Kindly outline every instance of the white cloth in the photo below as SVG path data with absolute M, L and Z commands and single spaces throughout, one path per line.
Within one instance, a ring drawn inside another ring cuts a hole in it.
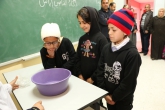
M 16 106 L 15 106 L 13 101 L 12 98 L 11 98 L 9 93 L 12 91 L 12 88 L 10 84 L 2 84 L 0 80 L 0 110 L 17 110 Z
M 121 43 L 116 45 L 112 42 L 112 43 L 111 47 L 113 52 L 117 51 L 118 50 L 127 44 L 130 40 L 128 37 L 124 39 Z

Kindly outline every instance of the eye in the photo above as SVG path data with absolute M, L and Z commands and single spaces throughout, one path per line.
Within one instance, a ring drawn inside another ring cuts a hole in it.
M 54 45 L 58 44 L 58 41 L 55 41 L 51 43 Z
M 117 30 L 112 30 L 114 32 Z
M 84 21 L 81 23 L 86 24 L 86 22 Z

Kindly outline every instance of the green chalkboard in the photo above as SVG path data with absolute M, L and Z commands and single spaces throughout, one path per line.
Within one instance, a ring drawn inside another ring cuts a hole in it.
M 55 22 L 59 24 L 61 31 L 62 36 L 69 38 L 72 42 L 78 41 L 79 37 L 83 34 L 83 32 L 79 27 L 78 21 L 77 20 L 76 15 L 79 9 L 84 6 L 90 6 L 95 8 L 98 9 L 100 8 L 100 1 L 102 0 L 0 0 L 0 63 L 1 63 L 22 57 L 28 55 L 38 52 L 42 47 L 43 43 L 41 40 L 40 36 L 40 32 L 41 26 L 47 22 L 52 23 L 50 22 Z

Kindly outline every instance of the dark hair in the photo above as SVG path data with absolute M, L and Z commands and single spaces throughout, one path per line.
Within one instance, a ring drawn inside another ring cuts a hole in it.
M 87 9 L 86 8 L 82 8 L 78 11 L 77 15 L 77 19 L 79 15 L 86 23 L 90 23 L 91 22 L 89 13 Z
M 127 4 L 126 4 L 122 7 L 124 8 L 129 5 Z
M 104 0 L 101 0 L 101 4 L 102 2 Z M 109 0 L 108 1 L 109 3 Z
M 108 5 L 111 6 L 112 6 L 117 3 L 114 2 L 112 2 Z

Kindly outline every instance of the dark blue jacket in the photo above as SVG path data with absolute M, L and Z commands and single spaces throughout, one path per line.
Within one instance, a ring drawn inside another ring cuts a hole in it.
M 101 8 L 98 12 L 99 14 L 99 22 L 101 29 L 101 31 L 108 40 L 109 40 L 108 30 L 108 26 L 107 21 L 113 12 L 112 13 L 108 7 L 108 11 L 107 12 L 105 11 Z

